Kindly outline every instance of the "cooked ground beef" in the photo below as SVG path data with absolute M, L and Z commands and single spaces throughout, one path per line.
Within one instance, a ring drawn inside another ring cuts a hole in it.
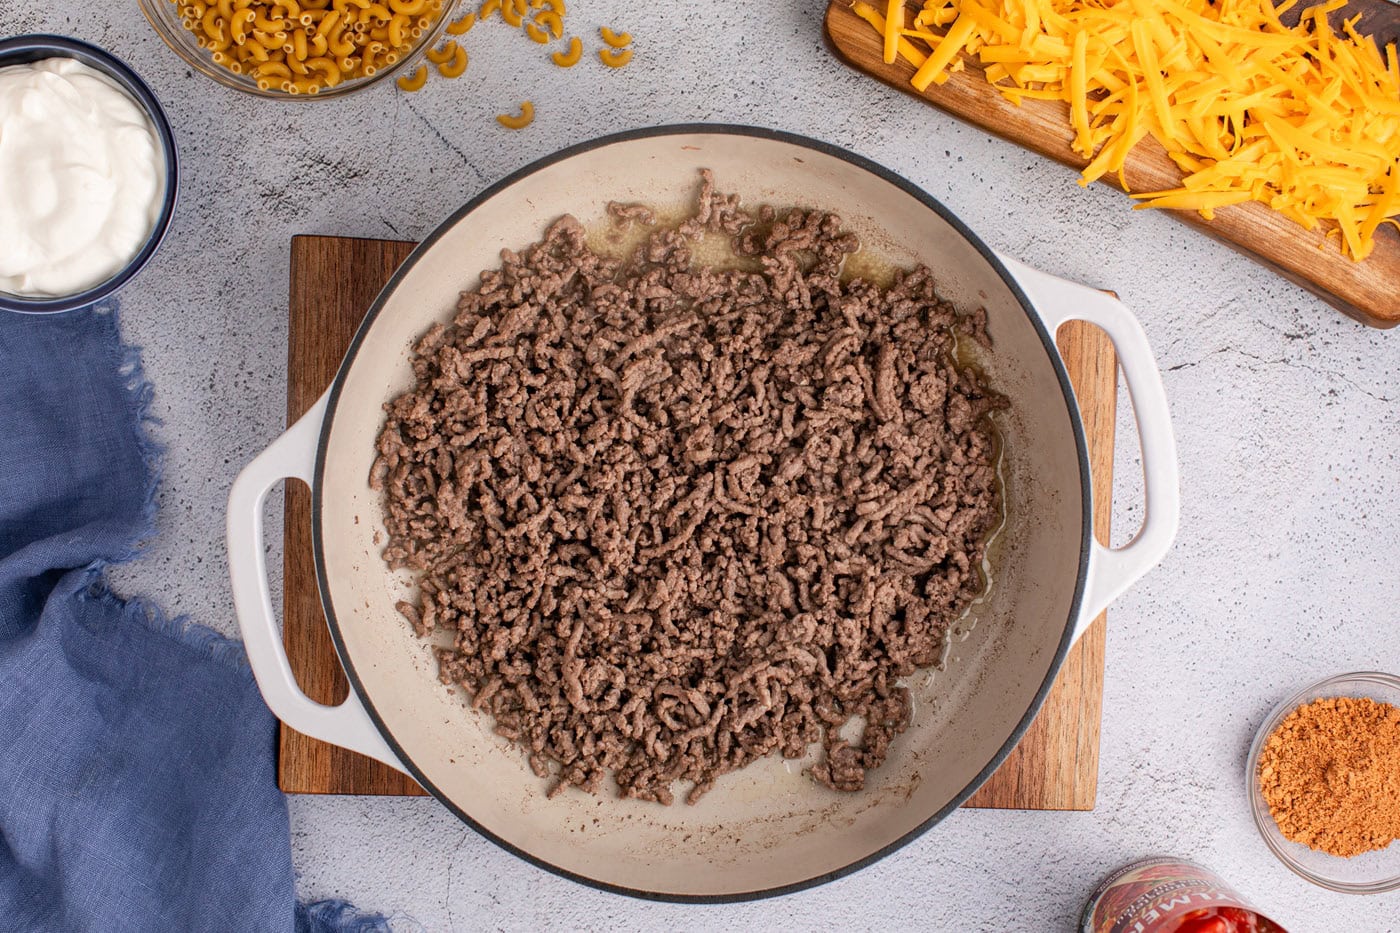
M 909 691 L 898 680 L 938 661 L 946 629 L 984 588 L 980 568 L 986 539 L 1000 518 L 996 435 L 986 415 L 1003 401 L 953 355 L 956 334 L 986 342 L 984 315 L 960 312 L 940 299 L 927 268 L 901 273 L 889 289 L 842 277 L 843 260 L 859 246 L 834 214 L 803 210 L 744 212 L 735 197 L 717 194 L 706 172 L 696 214 L 677 229 L 652 229 L 637 255 L 624 263 L 590 250 L 579 222 L 566 215 L 524 253 L 502 252 L 502 266 L 462 296 L 452 324 L 433 326 L 414 348 L 415 388 L 389 403 L 371 483 L 384 494 L 388 564 L 420 573 L 421 597 L 398 607 L 422 636 L 446 629 L 453 647 L 438 649 L 442 682 L 463 687 L 557 792 L 574 785 L 593 792 L 611 771 L 623 795 L 671 803 L 675 781 L 692 782 L 692 803 L 722 775 L 776 750 L 793 759 L 819 741 L 826 750 L 811 777 L 837 790 L 858 790 L 910 719 Z M 739 261 L 723 269 L 692 262 L 692 244 L 703 236 L 729 236 Z M 617 223 L 650 223 L 649 211 L 621 204 L 610 210 Z

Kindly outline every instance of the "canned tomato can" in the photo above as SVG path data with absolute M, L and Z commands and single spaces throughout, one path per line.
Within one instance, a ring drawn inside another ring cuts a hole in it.
M 1203 866 L 1174 857 L 1153 857 L 1136 862 L 1111 874 L 1096 889 L 1085 908 L 1081 922 L 1081 933 L 1286 933 L 1283 927 L 1258 912 L 1221 878 Z

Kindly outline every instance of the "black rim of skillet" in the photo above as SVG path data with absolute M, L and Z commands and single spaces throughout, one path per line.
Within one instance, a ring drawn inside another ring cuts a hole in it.
M 1041 707 L 1071 646 L 1084 592 L 1092 533 L 1092 489 L 1086 442 L 1072 387 L 1055 344 L 1023 290 L 994 254 L 961 220 L 925 191 L 869 159 L 813 138 L 765 128 L 739 125 L 694 123 L 668 125 L 621 132 L 571 146 L 530 164 L 490 186 L 452 214 L 412 251 L 379 293 L 357 331 L 332 384 L 317 451 L 312 486 L 312 539 L 317 582 L 332 638 L 349 682 L 383 738 L 414 779 L 463 822 L 512 854 L 540 868 L 589 887 L 651 901 L 706 904 L 743 902 L 793 893 L 828 883 L 864 868 L 910 843 L 963 804 L 1000 766 L 1022 738 Z M 343 384 L 366 338 L 389 297 L 410 271 L 446 232 L 499 192 L 542 169 L 576 155 L 610 145 L 639 139 L 692 134 L 745 136 L 791 144 L 841 159 L 882 179 L 919 200 L 966 239 L 994 269 L 1017 300 L 1035 328 L 1052 365 L 1069 412 L 1080 469 L 1082 507 L 1080 557 L 1074 593 L 1066 626 L 1048 671 L 1024 715 L 999 751 L 959 794 L 899 838 L 841 868 L 782 886 L 728 894 L 689 894 L 648 890 L 605 882 L 556 866 L 486 829 L 428 779 L 388 728 L 350 660 L 330 594 L 325 564 L 321 526 L 327 441 L 332 429 Z
M 69 37 L 47 34 L 32 34 L 0 40 L 0 67 L 23 64 L 55 57 L 71 58 L 91 67 L 113 80 L 140 104 L 154 127 L 163 151 L 165 179 L 161 210 L 143 246 L 129 262 L 113 276 L 79 293 L 51 298 L 28 298 L 0 291 L 0 310 L 32 314 L 57 313 L 90 306 L 115 293 L 144 267 L 161 245 L 173 217 L 178 196 L 178 161 L 175 138 L 163 108 L 147 84 L 118 57 L 92 44 Z

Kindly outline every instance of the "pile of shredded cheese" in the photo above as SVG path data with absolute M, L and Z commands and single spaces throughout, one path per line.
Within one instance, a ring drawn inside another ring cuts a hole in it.
M 1343 20 L 1340 34 L 1329 25 L 1328 14 L 1345 8 L 1346 0 L 1330 0 L 1304 10 L 1299 26 L 1287 27 L 1279 20 L 1298 0 L 1144 0 L 932 0 L 906 25 L 903 0 L 889 0 L 885 15 L 865 2 L 854 2 L 854 10 L 882 34 L 887 64 L 902 56 L 917 68 L 911 83 L 921 92 L 964 67 L 964 55 L 977 57 L 988 80 L 1009 100 L 1044 99 L 1067 102 L 1074 149 L 1088 161 L 1081 185 L 1113 172 L 1127 191 L 1122 168 L 1130 150 L 1150 133 L 1184 172 L 1180 188 L 1133 194 L 1140 206 L 1195 210 L 1211 220 L 1215 208 L 1247 201 L 1261 201 L 1310 230 L 1324 220 L 1336 226 L 1344 253 L 1359 261 L 1372 252 L 1376 230 L 1385 222 L 1400 228 L 1400 59 L 1394 41 L 1383 47 L 1357 30 L 1359 15 Z

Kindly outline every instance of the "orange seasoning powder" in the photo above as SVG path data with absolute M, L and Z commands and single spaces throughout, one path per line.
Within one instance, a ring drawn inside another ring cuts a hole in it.
M 1261 791 L 1279 828 L 1286 838 L 1332 855 L 1348 857 L 1387 846 L 1400 835 L 1400 708 L 1365 698 L 1338 697 L 1317 699 L 1292 711 L 1268 737 L 1259 761 Z

